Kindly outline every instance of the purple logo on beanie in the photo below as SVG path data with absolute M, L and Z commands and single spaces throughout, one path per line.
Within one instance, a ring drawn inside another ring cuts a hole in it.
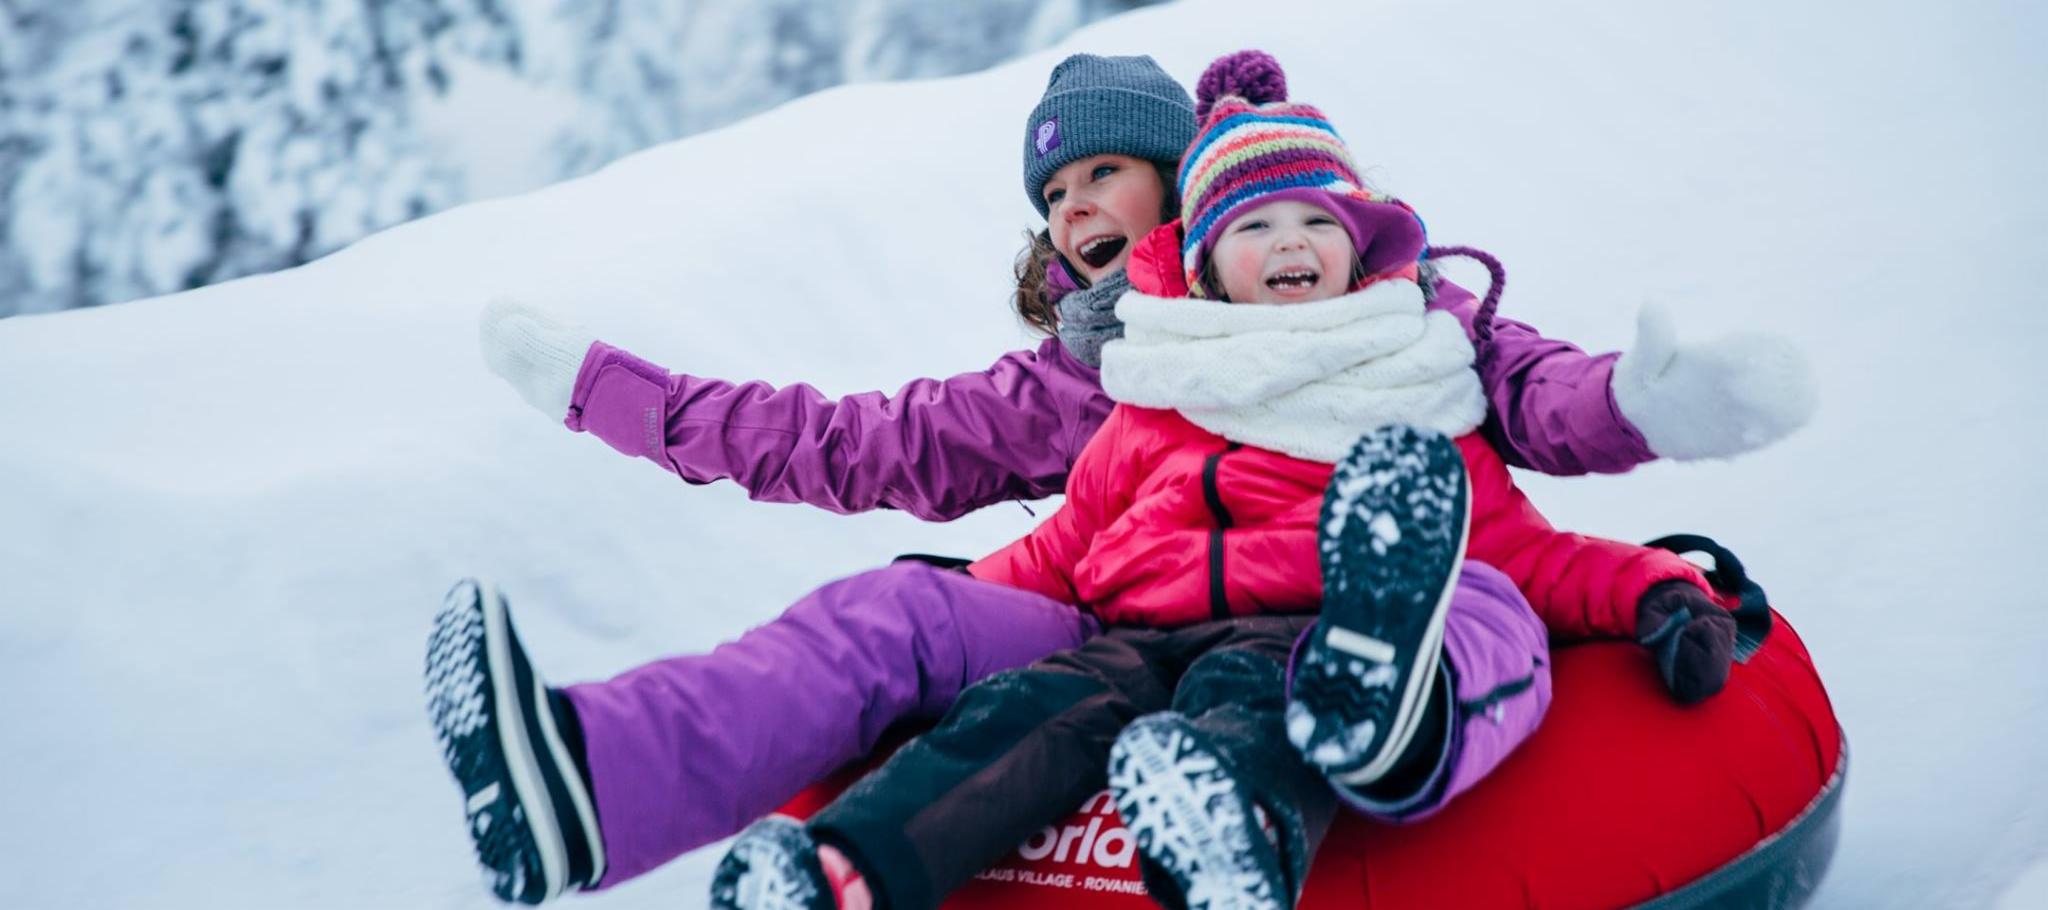
M 1043 157 L 1059 147 L 1060 139 L 1057 117 L 1052 117 L 1041 123 L 1036 130 L 1034 140 L 1038 156 Z

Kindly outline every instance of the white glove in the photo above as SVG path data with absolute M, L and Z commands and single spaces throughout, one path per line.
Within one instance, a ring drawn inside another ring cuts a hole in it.
M 507 381 L 528 403 L 559 422 L 567 417 L 576 379 L 584 358 L 596 337 L 579 325 L 561 320 L 541 309 L 499 297 L 486 305 L 479 316 L 479 339 L 484 360 L 492 371 Z
M 1682 460 L 1733 456 L 1772 443 L 1807 423 L 1816 408 L 1815 382 L 1804 356 L 1790 341 L 1779 336 L 1756 333 L 1736 333 L 1706 343 L 1682 345 L 1677 342 L 1668 311 L 1650 304 L 1640 311 L 1636 347 L 1618 359 L 1611 378 L 1615 404 L 1658 456 Z

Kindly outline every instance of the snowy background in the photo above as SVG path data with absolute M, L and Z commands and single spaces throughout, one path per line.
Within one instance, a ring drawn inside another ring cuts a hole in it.
M 557 308 L 672 369 L 853 391 L 980 367 L 1026 340 L 1004 305 L 1008 264 L 1034 214 L 1017 188 L 1018 129 L 1054 61 L 1067 52 L 1153 53 L 1184 82 L 1219 52 L 1263 46 L 1285 62 L 1297 97 L 1326 108 L 1380 184 L 1417 204 L 1438 241 L 1485 245 L 1510 268 L 1506 312 L 1597 350 L 1627 346 L 1640 302 L 1669 302 L 1687 338 L 1762 327 L 1795 337 L 1818 367 L 1824 403 L 1816 424 L 1782 445 L 1732 463 L 1654 466 L 1617 479 L 1528 480 L 1531 495 L 1562 525 L 1624 538 L 1703 530 L 1738 548 L 1811 645 L 1854 748 L 1844 838 L 1820 908 L 2048 907 L 2047 595 L 2025 567 L 2041 563 L 2047 319 L 2034 270 L 2048 238 L 2043 14 L 2034 5 L 1868 3 L 1831 11 L 1757 0 L 1670 8 L 1639 5 L 1270 0 L 1250 19 L 1239 2 L 1185 0 L 1103 21 L 1042 52 L 972 77 L 832 89 L 536 193 L 461 208 L 384 232 L 309 266 L 137 304 L 0 320 L 0 689 L 12 693 L 0 746 L 0 867 L 9 905 L 29 907 L 489 907 L 420 705 L 421 643 L 443 590 L 466 573 L 499 578 L 541 666 L 556 681 L 603 677 L 664 653 L 703 649 L 767 618 L 809 587 L 909 550 L 981 554 L 1031 526 L 1022 508 L 1003 506 L 946 526 L 753 503 L 728 484 L 694 488 L 537 416 L 480 364 L 473 317 L 497 293 Z M 576 907 L 699 907 L 715 847 Z
M 528 190 L 588 172 L 626 153 L 726 123 L 813 91 L 836 84 L 966 73 L 1044 46 L 1084 23 L 1152 0 L 469 0 L 14 0 L 0 3 L 0 317 L 162 294 L 308 262 L 380 229 L 465 202 Z

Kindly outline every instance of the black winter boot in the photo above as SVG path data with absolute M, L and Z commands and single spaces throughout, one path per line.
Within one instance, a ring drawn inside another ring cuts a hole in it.
M 838 906 L 834 889 L 820 861 L 817 845 L 801 822 L 787 816 L 771 815 L 752 824 L 740 834 L 713 874 L 711 907 L 715 910 L 833 910 Z
M 1111 754 L 1111 788 L 1120 812 L 1138 844 L 1147 891 L 1163 906 L 1205 908 L 1291 908 L 1295 905 L 1315 854 L 1336 812 L 1336 799 L 1329 786 L 1284 738 L 1284 649 L 1290 632 L 1270 654 L 1234 649 L 1213 651 L 1195 661 L 1175 692 L 1174 710 L 1142 717 L 1125 728 Z
M 1183 716 L 1171 711 L 1146 716 L 1128 725 L 1111 750 L 1110 784 L 1119 812 L 1151 870 L 1170 879 L 1170 886 L 1153 878 L 1149 888 L 1161 904 L 1201 910 L 1282 910 L 1293 906 L 1293 890 L 1280 861 L 1280 851 L 1263 826 L 1265 813 L 1258 808 L 1241 774 L 1211 739 Z
M 1336 467 L 1325 497 L 1318 534 L 1325 595 L 1319 622 L 1293 667 L 1287 718 L 1288 739 L 1335 783 L 1359 788 L 1384 776 L 1404 752 L 1436 680 L 1445 616 L 1469 536 L 1470 486 L 1461 452 L 1450 439 L 1434 431 L 1398 425 L 1367 432 Z
M 512 627 L 506 602 L 489 583 L 466 579 L 450 589 L 428 640 L 425 675 L 428 714 L 449 769 L 462 789 L 469 830 L 494 894 L 503 901 L 536 904 L 599 881 L 605 869 L 604 850 L 582 762 L 580 730 L 566 701 L 554 696 L 533 669 Z

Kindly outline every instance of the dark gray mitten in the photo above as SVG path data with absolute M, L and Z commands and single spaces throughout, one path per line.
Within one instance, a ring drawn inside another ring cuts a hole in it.
M 1652 586 L 1639 601 L 1637 613 L 1637 640 L 1650 651 L 1667 688 L 1681 704 L 1694 704 L 1720 691 L 1728 679 L 1736 645 L 1737 620 L 1693 582 L 1682 580 L 1668 580 Z

